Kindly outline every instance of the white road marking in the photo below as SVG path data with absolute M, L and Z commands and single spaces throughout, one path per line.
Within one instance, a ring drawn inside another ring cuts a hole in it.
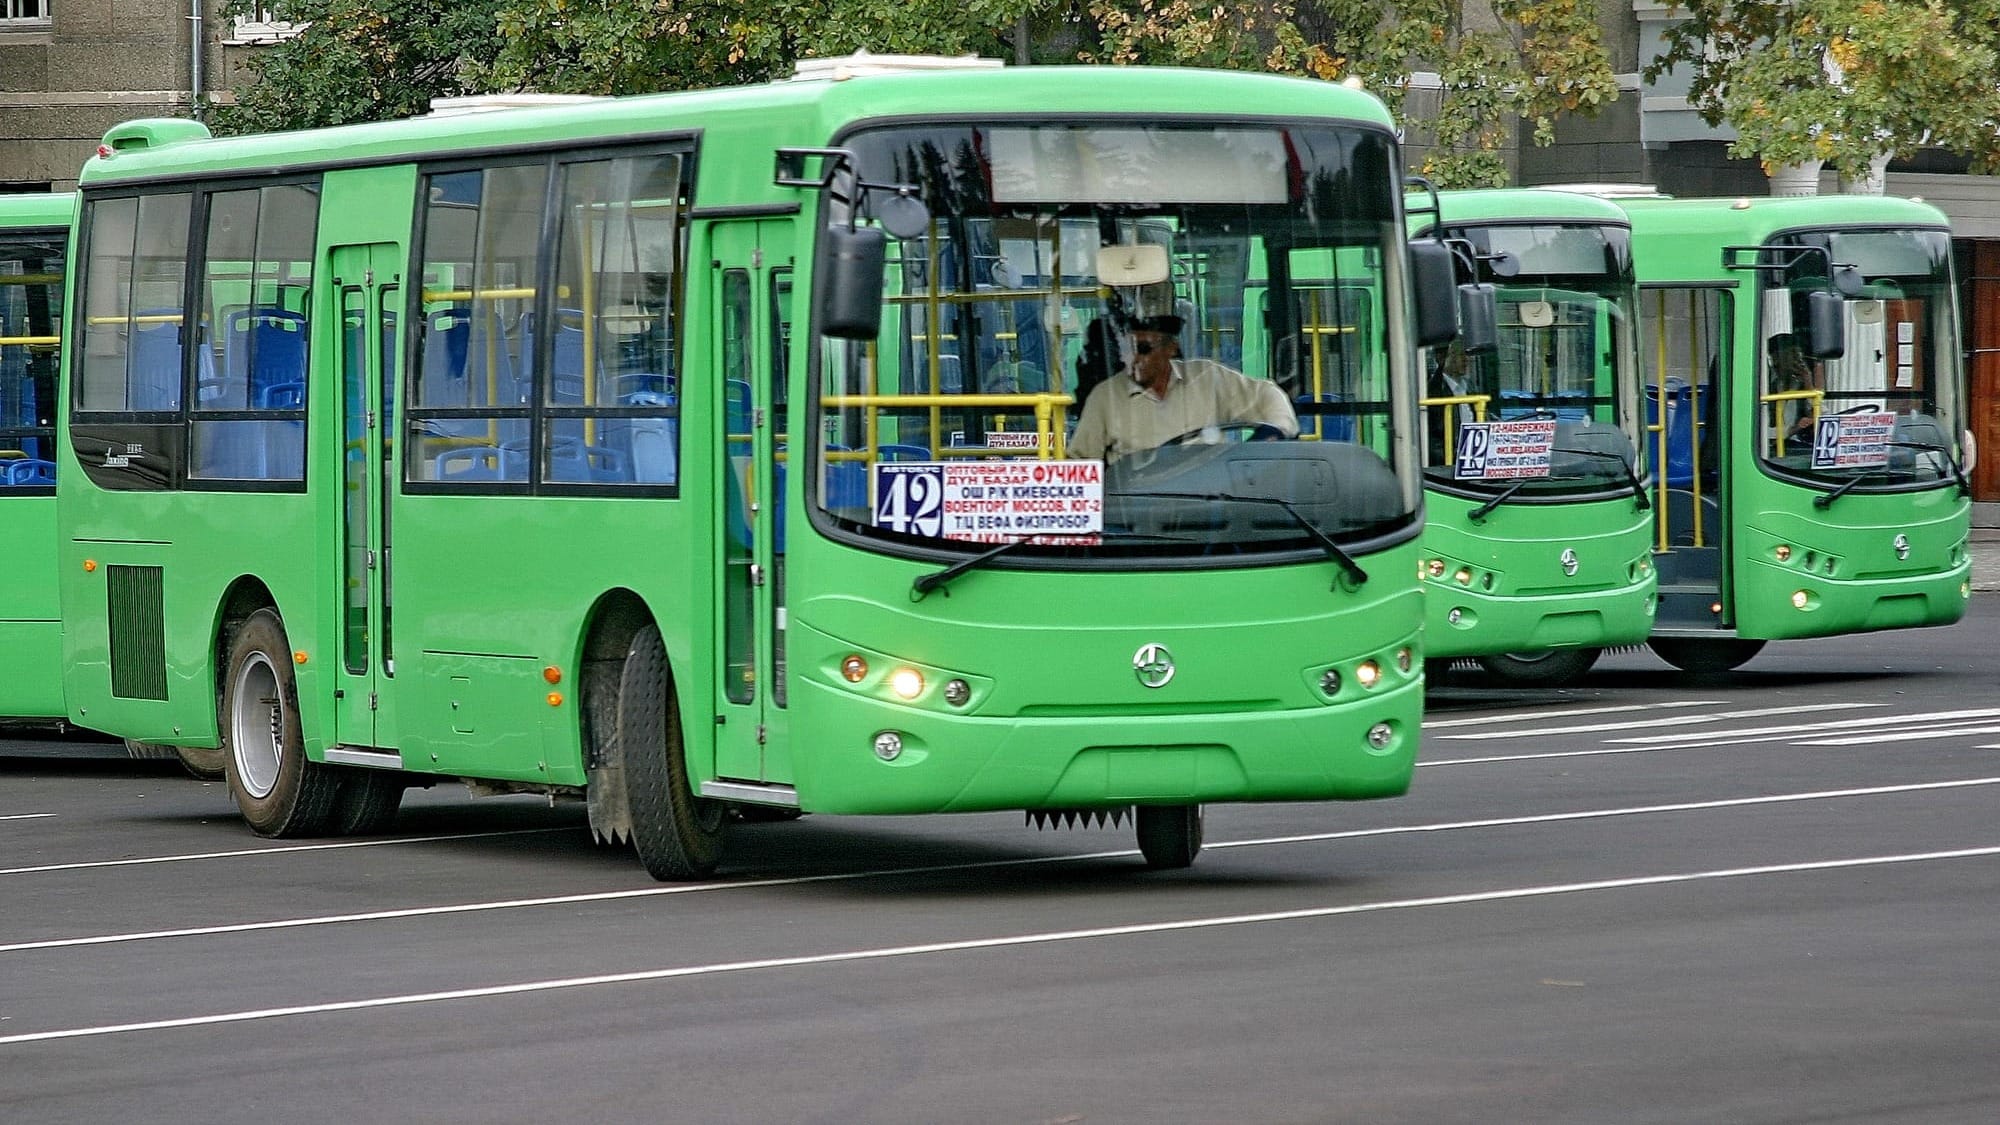
M 0 1046 L 280 1019 L 301 1016 L 411 1006 L 428 1003 L 536 994 L 616 984 L 632 984 L 763 970 L 802 968 L 918 956 L 1319 919 L 1401 910 L 1525 900 L 1552 896 L 1735 879 L 1999 856 L 2000 845 L 1942 851 L 1833 859 L 1587 881 L 1363 903 L 980 938 L 706 964 L 319 1003 L 0 1036 Z
M 1718 712 L 1695 716 L 1650 718 L 1624 722 L 1441 735 L 1442 738 L 1457 740 L 1488 740 L 1576 734 L 1653 727 L 1705 724 L 1727 719 L 1816 712 L 1850 708 L 1868 708 L 1886 706 L 1878 703 L 1832 703 Z
M 2000 717 L 2000 708 L 1977 709 L 1909 714 L 1899 714 L 1753 728 L 1732 732 L 1732 736 L 1745 740 L 1768 741 L 1759 736 L 1920 723 L 1971 722 Z M 1698 741 L 1714 737 L 1714 731 L 1700 731 L 1651 736 L 1637 736 L 1605 740 L 1612 743 L 1653 744 L 1685 741 Z
M 1836 746 L 1925 740 L 1962 735 L 1979 735 L 2000 733 L 2000 724 L 1982 726 L 1932 728 L 1922 730 L 1900 731 L 1878 731 L 1854 737 L 1812 739 L 1801 741 L 1798 745 L 1815 746 Z
M 520 829 L 358 841 L 346 841 L 212 852 L 52 864 L 0 869 L 0 876 L 98 868 L 260 856 L 289 853 L 391 846 L 551 832 L 575 832 L 580 828 L 571 827 Z
M 1439 720 L 1425 720 L 1422 725 L 1425 731 L 1519 721 L 1539 721 L 1591 715 L 1721 705 L 1721 700 L 1691 700 L 1601 707 L 1512 712 L 1485 716 Z
M 702 883 L 358 913 L 0 944 L 0 954 L 36 950 L 112 944 L 171 938 L 221 935 L 361 922 L 430 917 L 555 905 L 566 905 L 714 891 L 759 888 L 1060 863 L 1132 856 L 1136 849 L 1110 851 L 754 880 Z M 1590 810 L 1480 820 L 1407 825 L 1207 843 L 1209 849 L 1245 848 L 1460 830 L 1524 826 L 1641 815 L 1695 811 L 2000 785 L 2000 776 L 1981 778 L 1760 796 L 1696 802 Z
M 26 814 L 10 814 L 0 815 L 0 821 L 5 821 L 22 820 L 54 817 L 57 814 L 43 813 L 28 813 Z

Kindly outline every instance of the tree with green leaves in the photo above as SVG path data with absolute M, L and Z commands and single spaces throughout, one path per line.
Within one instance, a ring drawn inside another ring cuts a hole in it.
M 403 117 L 427 111 L 431 98 L 481 92 L 465 78 L 471 61 L 495 56 L 502 47 L 495 16 L 497 0 L 280 0 L 262 5 L 274 19 L 305 25 L 299 34 L 257 51 L 248 64 L 254 79 L 238 87 L 234 106 L 217 106 L 212 119 L 217 131 L 238 133 L 294 129 Z M 249 0 L 230 0 L 225 14 L 246 16 L 254 9 Z
M 840 56 L 865 49 L 877 53 L 1012 55 L 1014 31 L 1035 0 L 831 0 L 772 0 L 754 4 L 731 0 L 503 0 L 496 18 L 504 46 L 487 62 L 470 69 L 471 80 L 492 89 L 532 89 L 545 92 L 623 94 L 749 83 L 784 76 L 799 58 Z
M 1851 180 L 1865 177 L 1873 161 L 1930 146 L 1949 148 L 1969 157 L 1978 171 L 2000 170 L 2000 87 L 1995 80 L 1996 59 L 2000 59 L 2000 0 L 1678 0 L 1688 19 L 1667 31 L 1665 52 L 1647 65 L 1646 76 L 1653 81 L 1675 67 L 1688 67 L 1691 104 L 1710 125 L 1728 125 L 1739 133 L 1730 153 L 1761 160 L 1766 167 L 1823 161 Z
M 1616 86 L 1592 3 L 1580 0 L 1284 0 L 1198 6 L 1186 0 L 1092 0 L 1091 13 L 1102 34 L 1101 45 L 1085 60 L 1258 68 L 1358 84 L 1382 97 L 1394 113 L 1434 141 L 1419 170 L 1443 187 L 1497 186 L 1510 180 L 1505 153 L 1514 144 L 1517 123 L 1526 122 L 1535 144 L 1551 143 L 1557 118 L 1564 113 L 1592 113 L 1616 98 Z M 1437 76 L 1434 92 L 1426 81 L 1421 106 L 1413 101 L 1419 74 Z

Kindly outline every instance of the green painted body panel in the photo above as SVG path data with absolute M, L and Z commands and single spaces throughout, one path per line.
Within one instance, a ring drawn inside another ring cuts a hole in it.
M 1425 652 L 1430 658 L 1471 657 L 1575 647 L 1609 647 L 1643 642 L 1652 629 L 1657 579 L 1650 565 L 1651 521 L 1630 496 L 1605 498 L 1600 494 L 1566 501 L 1504 502 L 1475 523 L 1470 514 L 1485 501 L 1437 488 L 1427 480 L 1421 583 L 1426 592 Z M 1528 188 L 1440 192 L 1441 218 L 1450 227 L 1534 221 L 1626 227 L 1625 213 L 1606 200 L 1567 192 Z M 1413 235 L 1436 229 L 1430 215 L 1411 215 Z M 1575 574 L 1565 574 L 1564 551 L 1575 552 Z
M 407 770 L 549 786 L 584 786 L 585 642 L 610 605 L 637 606 L 662 626 L 693 782 L 727 777 L 794 787 L 804 810 L 891 813 L 1064 805 L 1378 797 L 1403 792 L 1412 777 L 1421 715 L 1421 594 L 1407 580 L 1420 555 L 1411 538 L 1358 555 L 1373 581 L 1337 591 L 1331 560 L 1165 572 L 1086 573 L 982 567 L 918 603 L 909 583 L 940 564 L 863 551 L 819 536 L 797 486 L 785 494 L 785 703 L 768 690 L 777 666 L 760 650 L 754 703 L 725 700 L 723 549 L 731 516 L 722 485 L 725 402 L 712 263 L 734 262 L 748 251 L 702 210 L 800 205 L 803 217 L 759 218 L 759 262 L 792 264 L 802 312 L 811 281 L 814 194 L 771 185 L 775 147 L 825 145 L 861 119 L 1017 113 L 1057 119 L 1095 113 L 1332 117 L 1387 130 L 1391 119 L 1373 98 L 1326 83 L 1191 71 L 1014 69 L 757 87 L 124 150 L 84 169 L 84 191 L 171 177 L 357 163 L 325 172 L 318 268 L 340 247 L 391 243 L 409 260 L 417 179 L 407 160 L 506 147 L 681 136 L 698 138 L 680 348 L 679 497 L 469 496 L 387 490 L 381 500 L 393 543 L 393 665 L 356 678 L 343 671 L 343 439 L 339 380 L 309 379 L 305 493 L 63 491 L 60 498 L 62 595 L 73 625 L 64 638 L 71 715 L 124 736 L 184 745 L 215 745 L 221 611 L 234 589 L 268 590 L 294 650 L 307 755 L 320 760 L 336 745 L 395 749 Z M 106 573 L 113 564 L 164 568 L 168 699 L 122 699 L 111 692 Z M 797 331 L 790 364 L 792 417 L 776 416 L 754 438 L 760 458 L 806 423 L 808 332 Z M 1134 676 L 1134 652 L 1147 643 L 1167 644 L 1181 668 L 1167 688 L 1148 691 Z M 913 704 L 890 701 L 880 680 L 898 660 L 925 670 L 928 693 Z M 776 511 L 756 511 L 757 564 L 773 569 Z M 317 317 L 312 370 L 330 370 L 336 317 Z M 912 749 L 891 766 L 873 756 L 873 737 L 901 729 Z M 940 685 L 955 671 L 980 686 L 963 709 L 943 704 Z M 836 674 L 842 657 L 869 652 L 874 677 L 856 689 Z M 374 696 L 368 737 L 349 737 L 358 720 L 357 691 Z M 1383 679 L 1365 690 L 1352 673 L 1363 659 L 1379 664 Z M 1345 684 L 1330 701 L 1317 685 L 1333 666 Z M 1364 736 L 1385 722 L 1394 736 L 1378 750 Z M 66 444 L 62 471 L 84 481 Z
M 1486 655 L 1564 647 L 1604 647 L 1642 643 L 1652 629 L 1656 578 L 1650 564 L 1650 519 L 1628 498 L 1559 504 L 1502 504 L 1476 524 L 1467 515 L 1477 504 L 1465 497 L 1428 493 L 1423 559 L 1442 561 L 1441 574 L 1425 570 L 1426 610 L 1425 653 L 1431 658 Z M 1564 551 L 1574 552 L 1575 574 L 1565 574 Z M 1468 572 L 1468 582 L 1456 581 L 1460 571 Z
M 61 682 L 59 601 L 55 567 L 56 503 L 52 495 L 15 494 L 13 489 L 0 488 L 0 554 L 5 560 L 5 581 L 0 583 L 0 719 L 59 720 L 65 716 Z M 0 196 L 0 242 L 5 242 L 10 232 L 59 232 L 70 227 L 76 203 L 73 193 Z M 22 333 L 22 324 L 0 321 L 0 338 Z
M 1672 628 L 1673 636 L 1731 636 L 1757 641 L 1824 636 L 1870 630 L 1951 624 L 1963 617 L 1969 599 L 1971 503 L 1949 479 L 1922 490 L 1880 493 L 1854 491 L 1821 510 L 1812 502 L 1827 491 L 1773 476 L 1744 441 L 1727 449 L 1726 518 L 1721 525 L 1724 575 L 1720 618 L 1715 629 Z M 1757 408 L 1753 372 L 1759 356 L 1754 274 L 1723 269 L 1722 247 L 1759 245 L 1788 230 L 1852 227 L 1948 230 L 1946 215 L 1928 204 L 1888 196 L 1836 196 L 1734 200 L 1619 199 L 1633 223 L 1634 250 L 1641 286 L 1714 286 L 1725 290 L 1731 323 L 1730 360 L 1736 372 L 1726 406 L 1725 433 L 1752 434 Z M 1790 559 L 1776 558 L 1780 546 L 1790 547 Z M 1898 556 L 1899 535 L 1906 553 Z

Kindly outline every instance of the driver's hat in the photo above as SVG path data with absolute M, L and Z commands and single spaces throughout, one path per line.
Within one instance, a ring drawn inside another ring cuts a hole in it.
M 1180 316 L 1172 314 L 1160 314 L 1154 316 L 1135 318 L 1129 325 L 1130 329 L 1136 331 L 1150 331 L 1178 338 L 1184 326 L 1184 321 Z

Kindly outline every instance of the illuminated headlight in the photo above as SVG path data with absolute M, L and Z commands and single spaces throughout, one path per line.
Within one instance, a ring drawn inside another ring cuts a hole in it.
M 886 762 L 895 760 L 902 751 L 902 739 L 898 733 L 891 731 L 878 733 L 873 742 L 874 752 L 878 758 Z
M 889 678 L 889 684 L 895 695 L 906 701 L 913 700 L 923 693 L 924 685 L 923 677 L 915 668 L 901 667 L 892 672 Z
M 1334 669 L 1328 669 L 1322 673 L 1320 681 L 1320 688 L 1324 695 L 1331 697 L 1339 692 L 1342 680 L 1339 672 Z
M 840 670 L 844 679 L 851 683 L 859 683 L 866 677 L 868 670 L 868 665 L 866 660 L 858 654 L 850 654 L 843 659 Z
M 965 680 L 955 678 L 948 681 L 943 687 L 943 696 L 947 703 L 955 707 L 963 706 L 968 702 L 970 695 L 970 686 Z
M 1368 744 L 1376 750 L 1386 749 L 1394 740 L 1394 729 L 1389 723 L 1377 723 L 1368 730 L 1366 737 Z
M 1363 662 L 1356 667 L 1355 674 L 1357 682 L 1364 688 L 1371 688 L 1378 683 L 1381 675 L 1381 670 L 1378 664 L 1371 660 Z

